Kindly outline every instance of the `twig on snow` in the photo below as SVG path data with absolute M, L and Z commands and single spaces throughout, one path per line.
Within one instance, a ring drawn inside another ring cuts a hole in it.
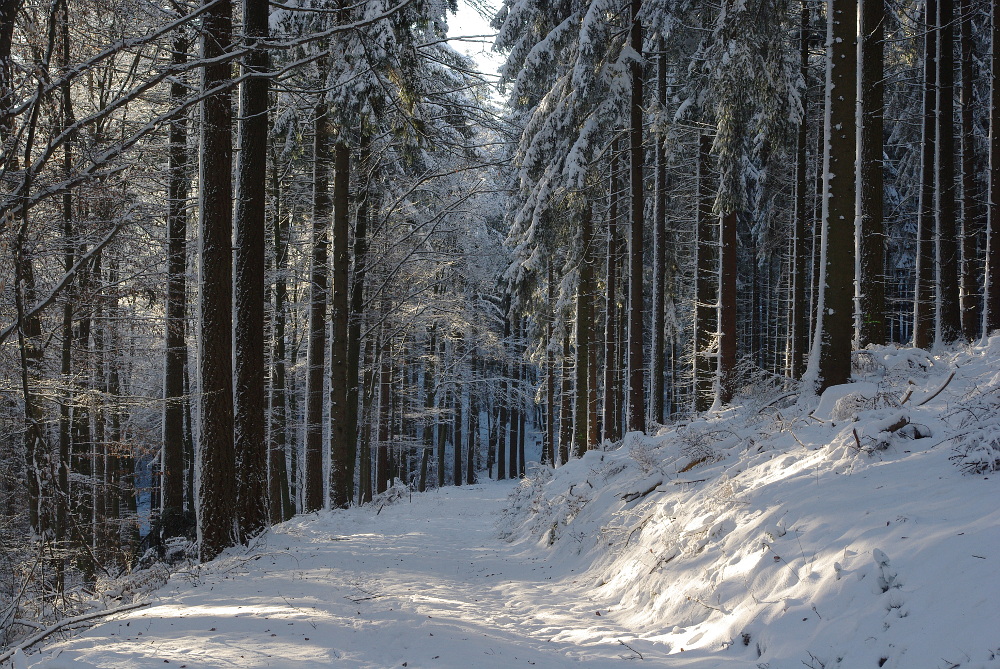
M 618 639 L 619 643 L 635 654 L 640 660 L 644 658 L 642 654 L 631 646 L 620 639 Z M 628 658 L 631 659 L 633 658 Z

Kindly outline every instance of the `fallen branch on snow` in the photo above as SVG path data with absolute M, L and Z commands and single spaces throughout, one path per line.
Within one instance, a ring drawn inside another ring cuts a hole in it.
M 626 502 L 630 502 L 648 495 L 655 491 L 663 483 L 662 478 L 646 490 L 641 492 L 634 492 L 622 494 L 621 499 Z
M 148 606 L 150 602 L 134 603 L 112 609 L 87 613 L 72 617 L 66 618 L 49 627 L 44 629 L 17 646 L 8 650 L 0 655 L 0 663 L 7 661 L 19 650 L 23 652 L 58 631 L 74 625 L 142 607 Z
M 954 377 L 956 372 L 957 371 L 953 370 L 942 386 L 936 391 L 928 397 L 920 402 L 917 406 L 922 406 L 927 403 L 934 399 L 938 395 L 946 388 Z

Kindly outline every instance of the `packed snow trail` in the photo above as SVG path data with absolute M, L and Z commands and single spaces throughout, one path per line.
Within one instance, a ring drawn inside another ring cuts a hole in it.
M 300 516 L 273 529 L 253 551 L 231 551 L 212 563 L 174 574 L 167 585 L 155 593 L 149 607 L 126 613 L 26 658 L 29 668 L 96 667 L 107 669 L 174 666 L 195 669 L 232 667 L 419 668 L 607 667 L 628 664 L 631 659 L 665 657 L 651 641 L 637 641 L 587 595 L 592 583 L 576 582 L 572 570 L 547 563 L 540 555 L 498 540 L 495 524 L 513 484 L 494 482 L 417 494 L 388 505 Z

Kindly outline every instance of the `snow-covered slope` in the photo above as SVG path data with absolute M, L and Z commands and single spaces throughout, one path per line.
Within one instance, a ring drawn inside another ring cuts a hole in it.
M 910 349 L 881 349 L 863 354 L 864 381 L 828 390 L 821 399 L 785 397 L 778 390 L 760 390 L 740 407 L 651 436 L 629 435 L 620 450 L 593 453 L 552 473 L 542 470 L 519 487 L 501 529 L 508 540 L 547 551 L 552 562 L 573 564 L 591 579 L 595 597 L 603 601 L 617 621 L 640 637 L 629 643 L 638 651 L 654 647 L 677 660 L 665 666 L 854 669 L 866 667 L 1000 669 L 1000 472 L 1000 429 L 996 411 L 1000 401 L 1000 337 L 986 345 L 935 357 Z
M 764 383 L 748 391 L 737 407 L 650 437 L 632 434 L 615 450 L 595 451 L 552 472 L 539 467 L 522 483 L 488 483 L 387 499 L 364 508 L 302 516 L 273 529 L 252 550 L 235 549 L 209 564 L 184 568 L 148 597 L 149 604 L 15 658 L 16 668 L 254 667 L 461 668 L 657 666 L 691 669 L 865 669 L 1000 669 L 1000 471 L 1000 337 L 985 345 L 935 356 L 910 349 L 885 348 L 861 355 L 859 383 L 831 389 L 821 398 L 798 397 Z

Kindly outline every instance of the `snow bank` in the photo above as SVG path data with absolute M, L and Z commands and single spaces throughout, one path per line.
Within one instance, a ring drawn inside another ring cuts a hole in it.
M 502 537 L 515 544 L 546 550 L 551 563 L 570 565 L 620 624 L 635 631 L 629 646 L 683 653 L 684 667 L 757 667 L 761 669 L 885 667 L 903 669 L 958 667 L 1000 669 L 1000 508 L 995 470 L 999 467 L 1000 337 L 982 346 L 940 354 L 888 347 L 861 352 L 856 383 L 829 389 L 822 398 L 804 397 L 789 407 L 755 398 L 741 407 L 662 431 L 656 438 L 630 433 L 616 451 L 593 451 L 554 472 L 539 469 L 512 493 L 509 510 L 497 524 Z

